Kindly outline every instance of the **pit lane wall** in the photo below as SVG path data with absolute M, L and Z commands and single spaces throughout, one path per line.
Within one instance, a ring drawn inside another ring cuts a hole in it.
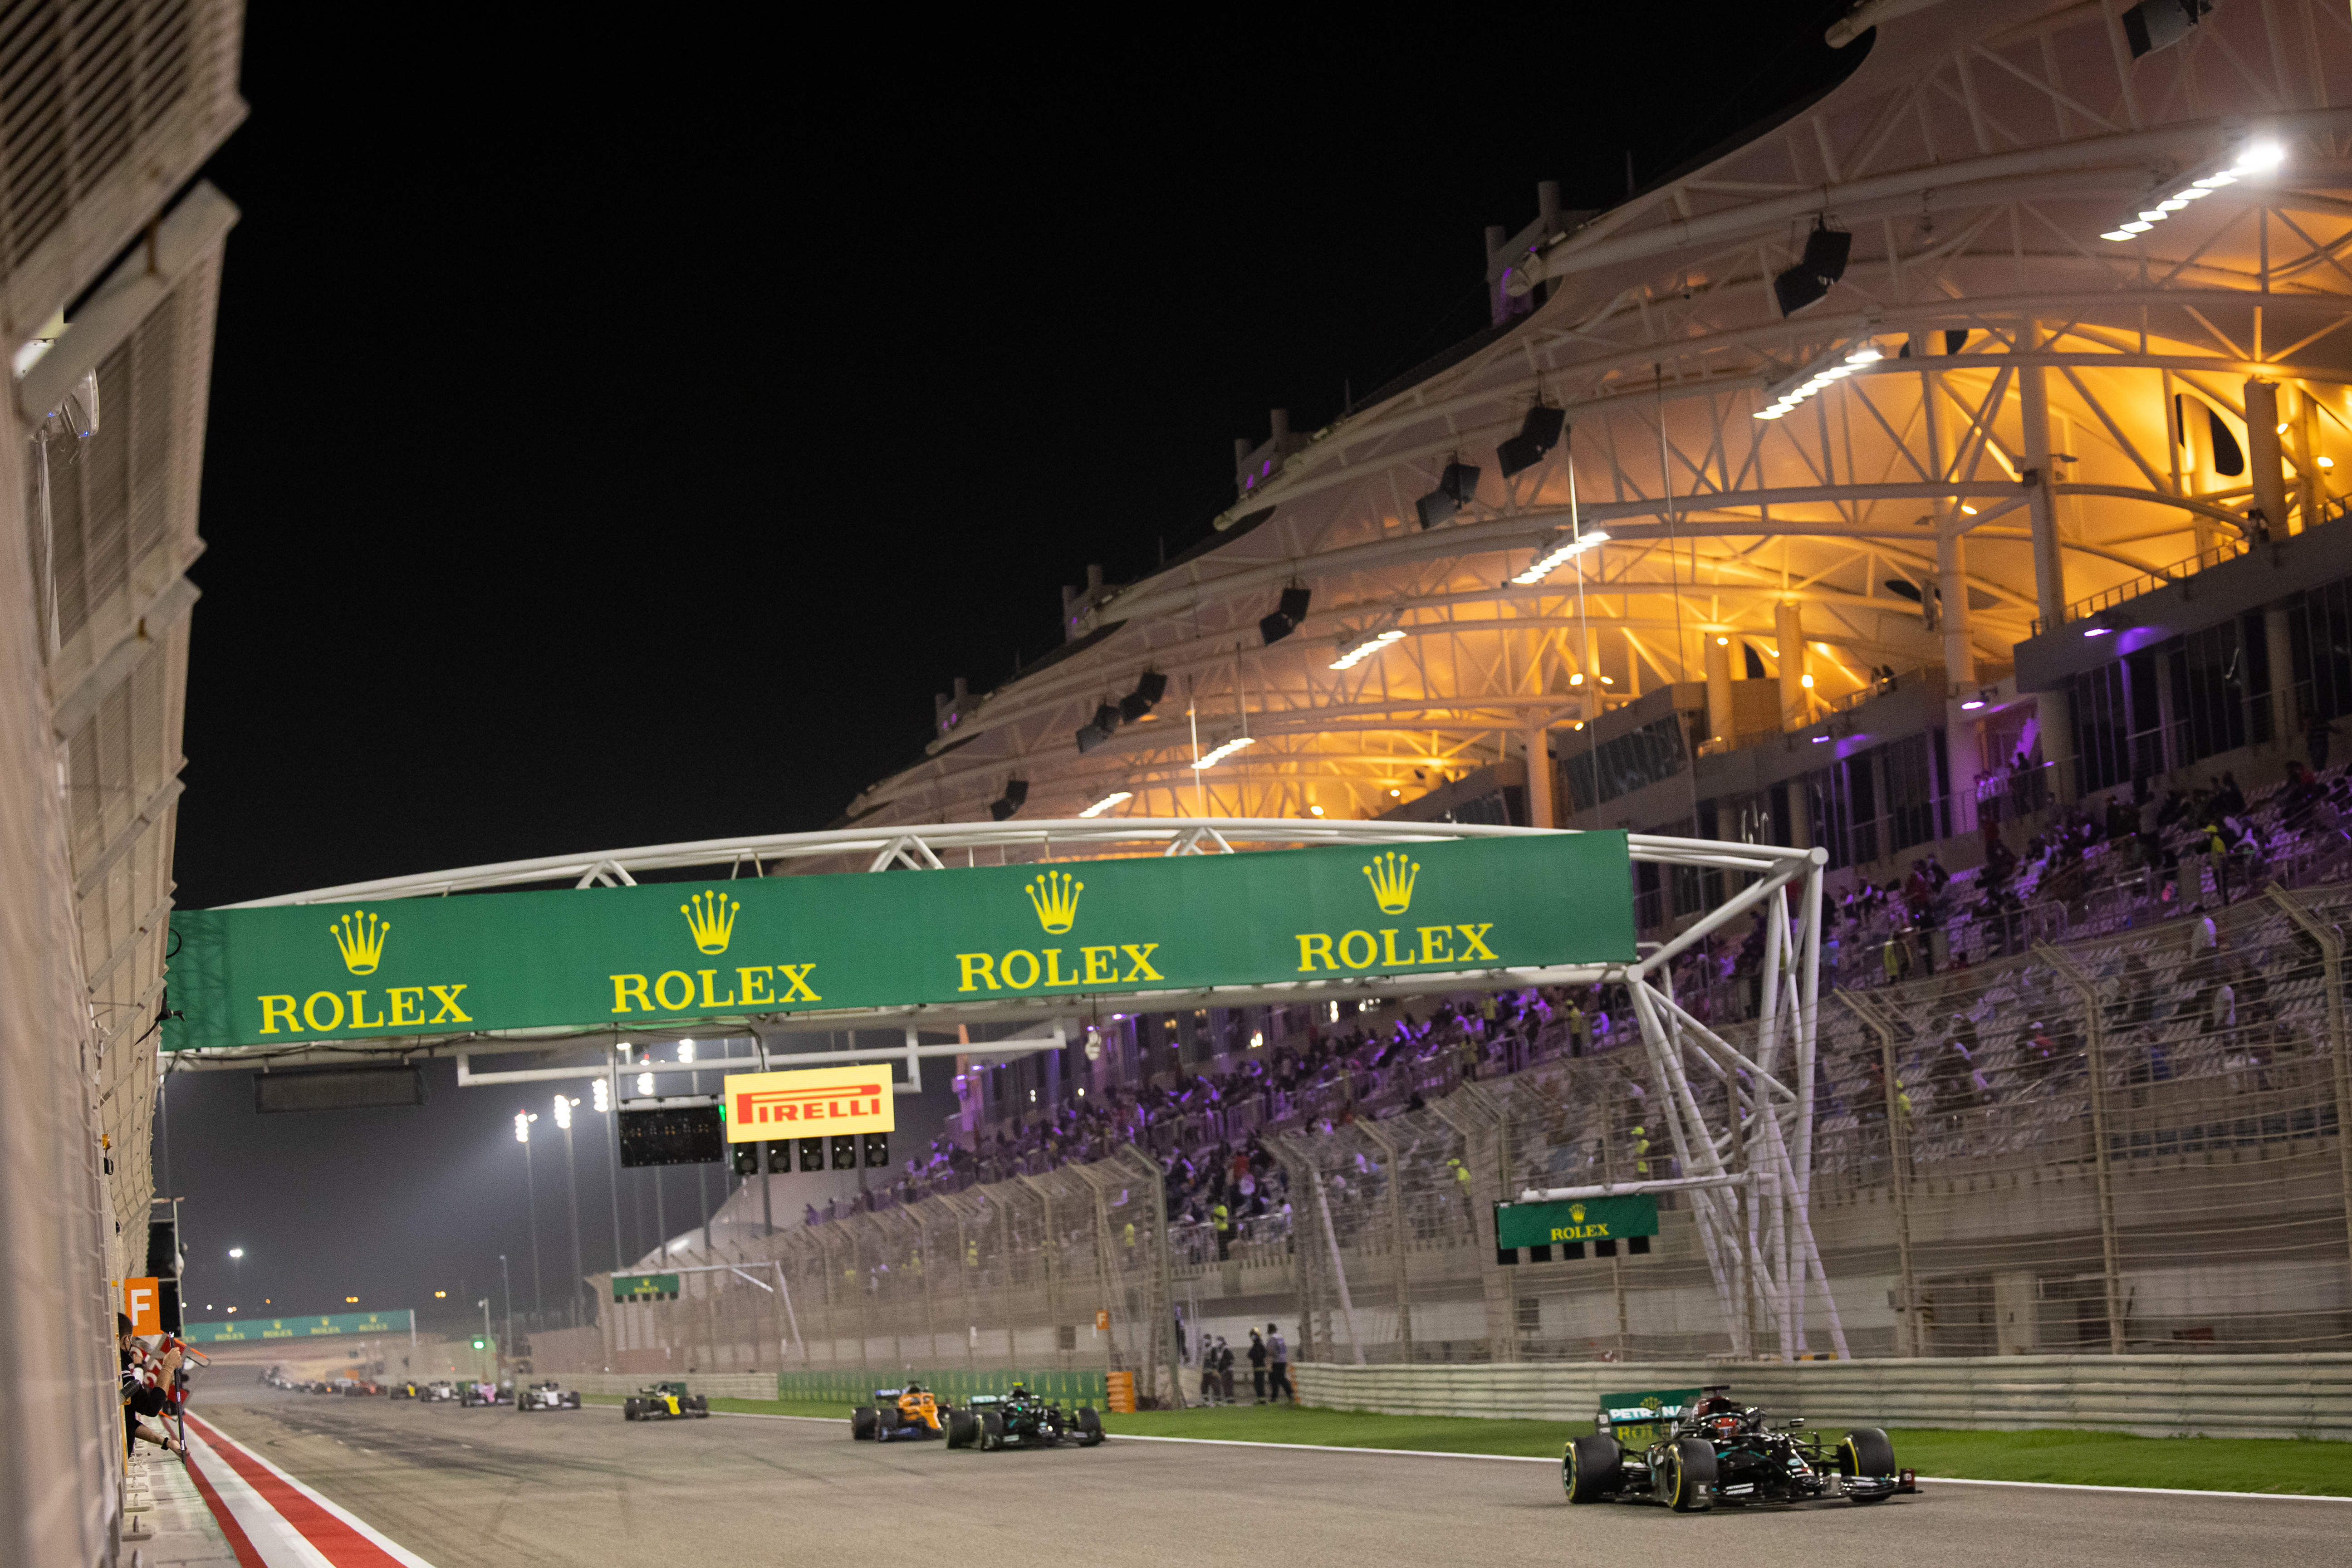
M 1442 1365 L 1306 1364 L 1296 1370 L 1301 1403 L 1335 1410 L 1590 1421 L 1603 1392 L 1728 1384 L 1735 1397 L 1780 1415 L 1801 1415 L 1816 1428 L 1867 1426 L 1986 1429 L 2078 1428 L 2162 1436 L 2190 1435 L 2352 1440 L 2352 1353 L 2230 1355 L 2052 1355 L 1762 1363 L 1714 1361 Z

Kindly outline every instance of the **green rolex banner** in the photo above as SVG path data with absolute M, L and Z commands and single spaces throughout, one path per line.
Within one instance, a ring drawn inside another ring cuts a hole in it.
M 1497 1204 L 1495 1208 L 1497 1248 L 1512 1248 L 1658 1236 L 1659 1228 L 1657 1202 L 1654 1194 L 1645 1193 L 1575 1200 Z
M 189 1322 L 183 1325 L 180 1337 L 190 1344 L 217 1344 L 322 1337 L 405 1335 L 413 1331 L 413 1312 L 407 1309 L 378 1312 L 331 1314 L 299 1318 L 233 1320 L 216 1322 Z
M 613 1300 L 616 1302 L 677 1300 L 679 1294 L 680 1276 L 673 1273 L 638 1276 L 615 1275 L 612 1279 Z
M 806 1012 L 1588 963 L 1630 963 L 1636 957 L 1627 836 L 1595 832 L 1408 844 L 940 870 L 851 874 L 175 912 L 165 1049 L 215 1048 L 549 1027 L 614 1027 Z

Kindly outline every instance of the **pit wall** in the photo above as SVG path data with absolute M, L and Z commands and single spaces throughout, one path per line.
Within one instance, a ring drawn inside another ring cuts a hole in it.
M 1802 1415 L 1816 1428 L 1864 1426 L 2011 1430 L 2071 1427 L 2141 1435 L 2352 1439 L 2352 1353 L 2211 1356 L 2027 1356 L 1759 1363 L 1715 1361 L 1368 1366 L 1315 1363 L 1295 1369 L 1301 1403 L 1331 1409 L 1383 1413 L 1591 1421 L 1603 1394 L 1729 1384 L 1733 1396 L 1779 1415 Z

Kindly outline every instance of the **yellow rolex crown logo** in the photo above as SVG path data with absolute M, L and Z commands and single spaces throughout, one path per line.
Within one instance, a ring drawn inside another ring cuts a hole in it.
M 1374 858 L 1372 863 L 1362 868 L 1383 913 L 1402 914 L 1409 910 L 1419 867 L 1402 853 L 1391 852 Z
M 1075 921 L 1078 899 L 1085 886 L 1067 873 L 1048 871 L 1024 887 L 1045 931 L 1049 934 L 1062 934 L 1070 931 Z
M 362 975 L 372 973 L 378 967 L 390 925 L 373 914 L 363 911 L 352 911 L 328 928 L 350 973 Z
M 686 915 L 698 949 L 707 954 L 720 954 L 727 951 L 740 902 L 731 900 L 713 890 L 692 896 L 688 904 L 680 906 L 680 912 Z
M 1586 1212 L 1585 1207 L 1582 1204 L 1571 1204 L 1570 1212 L 1571 1224 L 1580 1226 L 1583 1223 Z

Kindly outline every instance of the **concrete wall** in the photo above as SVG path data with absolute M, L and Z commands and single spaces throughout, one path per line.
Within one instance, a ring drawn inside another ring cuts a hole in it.
M 1859 1425 L 1997 1429 L 2080 1428 L 2160 1436 L 2189 1435 L 2352 1439 L 2352 1354 L 2228 1356 L 2030 1356 L 1740 1364 L 1714 1361 L 1365 1367 L 1315 1363 L 1299 1368 L 1296 1381 L 1302 1403 L 1329 1408 L 1381 1412 L 1591 1421 L 1602 1394 L 1728 1384 L 1735 1397 L 1825 1428 Z

